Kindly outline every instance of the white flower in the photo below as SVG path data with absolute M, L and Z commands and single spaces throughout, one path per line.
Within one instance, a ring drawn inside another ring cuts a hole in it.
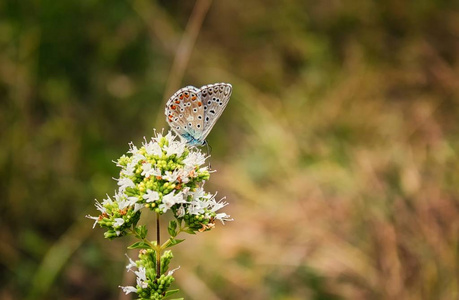
M 202 198 L 206 200 L 207 200 L 213 197 L 211 194 L 206 193 L 202 187 L 199 187 L 193 192 L 188 193 L 192 196 L 194 200 L 200 200 Z
M 147 190 L 147 194 L 143 195 L 143 198 L 147 200 L 145 201 L 148 203 L 153 202 L 157 200 L 159 200 L 159 194 L 155 191 L 153 191 L 149 189 Z
M 124 224 L 125 220 L 122 218 L 115 218 L 115 221 L 113 225 L 114 228 L 118 228 Z
M 124 174 L 126 176 L 133 176 L 135 171 L 135 167 L 137 163 L 138 162 L 134 163 L 131 162 L 130 164 L 129 162 L 124 170 L 122 170 L 122 174 Z
M 211 206 L 210 210 L 214 212 L 215 212 L 220 209 L 224 207 L 229 204 L 227 202 L 223 201 L 225 198 L 222 199 L 218 202 L 215 201 L 215 198 L 213 198 L 209 201 L 209 205 Z
M 114 203 L 113 201 L 107 193 L 107 199 L 104 199 L 101 206 L 100 203 L 96 204 L 97 209 L 103 213 L 107 212 L 106 211 L 106 209 L 102 206 L 111 205 Z M 117 194 L 115 194 L 115 200 L 117 200 L 116 198 Z
M 131 162 L 132 164 L 136 165 L 139 161 L 144 160 L 147 158 L 143 155 L 139 153 L 134 153 L 136 154 L 133 154 Z
M 138 148 L 135 146 L 133 142 L 130 142 L 129 144 L 129 148 L 130 148 L 128 152 L 129 153 L 134 154 L 138 152 Z
M 203 156 L 205 155 L 198 151 L 194 152 L 190 152 L 186 158 L 182 161 L 184 162 L 186 166 L 188 166 L 192 168 L 202 165 L 205 161 L 207 157 Z
M 135 187 L 135 185 L 133 181 L 129 178 L 125 177 L 118 179 L 119 190 L 120 192 L 124 192 L 127 187 Z
M 137 275 L 137 280 L 136 280 L 138 285 L 142 288 L 147 288 L 148 286 L 146 275 L 146 271 L 144 267 L 140 267 L 138 271 L 135 271 L 136 277 Z
M 178 209 L 176 215 L 176 217 L 181 218 L 185 216 L 186 212 L 186 211 L 183 205 L 181 205 Z
M 196 215 L 205 213 L 205 210 L 203 210 L 207 207 L 207 203 L 203 201 L 197 200 L 193 200 L 188 207 L 188 213 L 193 214 L 191 215 Z
M 164 150 L 165 150 L 167 155 L 169 156 L 175 154 L 179 157 L 182 155 L 184 150 L 185 150 L 186 142 L 184 141 L 173 141 L 172 139 L 170 140 L 169 141 L 168 146 L 166 145 L 164 146 Z
M 153 175 L 154 176 L 161 176 L 161 171 L 155 168 L 152 168 L 152 164 L 150 163 L 145 163 L 141 165 L 143 170 L 141 174 L 141 175 L 147 177 L 147 178 Z
M 138 211 L 145 206 L 143 205 L 145 204 L 137 203 L 134 205 L 134 211 L 133 211 L 134 213 Z
M 148 142 L 144 141 L 146 142 L 143 144 L 148 155 L 152 155 L 161 156 L 162 154 L 162 150 L 158 143 L 154 141 Z
M 172 270 L 171 270 L 167 273 L 167 277 L 168 276 L 174 275 L 173 274 L 176 270 L 180 269 L 180 266 Z
M 129 259 L 129 263 L 126 267 L 126 268 L 128 271 L 132 271 L 133 269 L 131 268 L 136 267 L 137 267 L 136 262 L 131 259 L 127 254 L 125 254 L 128 259 Z
M 186 200 L 184 200 L 183 193 L 181 193 L 181 192 L 175 195 L 173 190 L 172 192 L 164 196 L 163 197 L 162 201 L 163 203 L 159 205 L 159 207 L 164 213 L 174 205 L 180 203 L 186 203 Z
M 137 293 L 137 288 L 132 286 L 119 286 L 123 291 L 126 295 L 130 293 Z
M 166 171 L 165 175 L 161 177 L 165 180 L 166 180 L 170 182 L 175 182 L 180 174 L 180 172 L 179 171 L 169 172 L 171 171 Z
M 232 221 L 235 219 L 230 218 L 230 215 L 228 215 L 225 213 L 218 213 L 217 215 L 216 213 L 215 219 L 220 220 L 223 225 L 225 221 Z
M 89 219 L 91 219 L 95 220 L 94 224 L 93 225 L 93 230 L 98 222 L 99 218 L 98 216 L 96 217 L 89 215 L 84 216 Z

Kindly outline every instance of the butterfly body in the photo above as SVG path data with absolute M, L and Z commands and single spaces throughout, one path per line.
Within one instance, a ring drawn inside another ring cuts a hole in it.
M 189 145 L 196 146 L 201 146 L 206 144 L 205 139 L 216 122 L 221 115 L 227 104 L 231 95 L 232 89 L 231 84 L 225 83 L 216 83 L 197 88 L 192 86 L 188 86 L 181 89 L 174 93 L 168 101 L 165 110 L 166 120 L 172 129 L 186 140 Z

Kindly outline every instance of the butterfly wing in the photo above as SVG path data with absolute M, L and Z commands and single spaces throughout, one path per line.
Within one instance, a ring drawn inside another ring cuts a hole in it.
M 214 83 L 216 84 L 211 84 L 201 87 L 197 97 L 202 100 L 203 106 L 203 110 L 204 114 L 203 119 L 203 129 L 201 134 L 197 138 L 203 142 L 227 105 L 229 101 L 232 91 L 232 85 L 227 83 Z
M 204 120 L 205 116 L 204 111 L 204 105 L 199 95 L 200 90 L 192 86 L 188 86 L 177 91 L 167 102 L 165 110 L 166 120 L 172 129 L 178 134 L 187 139 L 189 143 L 196 144 L 204 128 Z

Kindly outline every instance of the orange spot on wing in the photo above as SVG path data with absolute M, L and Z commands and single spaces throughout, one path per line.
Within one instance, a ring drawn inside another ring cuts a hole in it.
M 202 106 L 202 102 L 199 101 L 198 104 L 198 106 Z
M 176 104 L 180 104 L 180 100 L 176 100 L 175 102 Z
M 192 98 L 192 101 L 194 101 L 198 98 L 196 96 L 192 96 L 191 100 Z
M 183 94 L 180 94 L 179 98 L 181 99 L 179 100 L 183 100 Z

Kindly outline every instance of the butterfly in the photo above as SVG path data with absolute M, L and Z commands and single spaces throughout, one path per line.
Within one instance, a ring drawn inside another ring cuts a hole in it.
M 229 101 L 232 91 L 232 86 L 228 83 L 216 83 L 206 85 L 199 88 L 192 86 L 185 87 L 179 90 L 170 97 L 166 105 L 165 112 L 167 122 L 174 131 L 186 140 L 189 145 L 194 146 L 201 146 L 206 144 L 206 138 L 227 105 Z

